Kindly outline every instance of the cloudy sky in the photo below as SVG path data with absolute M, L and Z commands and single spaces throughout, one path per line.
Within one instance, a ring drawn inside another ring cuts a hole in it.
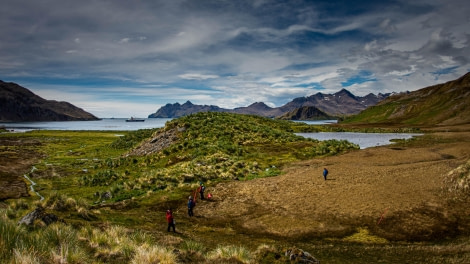
M 414 90 L 455 79 L 470 71 L 470 0 L 419 0 L 345 1 L 325 0 L 312 1 L 292 0 L 286 1 L 264 0 L 3 0 L 0 12 L 0 80 L 18 83 L 44 98 L 69 102 L 99 117 L 146 117 L 168 103 L 183 103 L 189 100 L 195 104 L 217 105 L 226 108 L 247 106 L 255 102 L 264 102 L 272 107 L 281 106 L 295 98 L 319 93 L 334 93 L 344 88 L 356 95 L 361 95 Z

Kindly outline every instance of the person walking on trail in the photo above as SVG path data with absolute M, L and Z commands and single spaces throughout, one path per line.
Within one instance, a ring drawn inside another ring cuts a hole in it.
M 323 175 L 325 182 L 327 179 L 328 171 L 325 167 L 323 171 Z
M 170 232 L 170 229 L 171 227 L 176 234 L 175 227 L 175 222 L 171 209 L 168 209 L 166 212 L 166 218 L 168 225 L 167 231 Z
M 189 197 L 188 202 L 187 206 L 188 204 L 188 213 L 189 217 L 190 217 L 194 216 L 193 211 L 193 209 L 195 205 L 195 203 L 192 197 L 190 195 Z
M 203 183 L 201 181 L 199 189 L 200 196 L 201 198 L 199 199 L 204 200 L 204 195 L 205 187 Z

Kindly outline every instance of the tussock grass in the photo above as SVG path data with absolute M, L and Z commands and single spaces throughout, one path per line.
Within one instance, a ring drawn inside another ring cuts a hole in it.
M 241 246 L 238 246 L 230 245 L 228 246 L 219 246 L 215 249 L 214 250 L 207 253 L 207 257 L 209 260 L 218 261 L 227 261 L 231 259 L 234 259 L 242 263 L 250 263 L 252 260 L 252 255 L 250 251 L 245 248 Z
M 11 263 L 20 264 L 41 264 L 40 258 L 38 257 L 36 252 L 31 252 L 30 250 L 26 249 L 15 249 L 13 250 L 14 256 L 14 262 Z
M 356 233 L 353 234 L 342 239 L 345 241 L 351 242 L 366 243 L 370 243 L 385 244 L 389 242 L 385 239 L 381 237 L 370 234 L 369 230 L 366 228 L 358 228 Z
M 177 263 L 177 258 L 175 254 L 169 249 L 155 245 L 143 244 L 135 249 L 135 253 L 130 262 L 130 263 L 134 264 L 149 263 L 160 263 L 173 264 Z

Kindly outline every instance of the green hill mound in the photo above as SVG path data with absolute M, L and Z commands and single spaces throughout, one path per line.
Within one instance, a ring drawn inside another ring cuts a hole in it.
M 110 145 L 114 148 L 128 151 L 118 159 L 110 159 L 101 163 L 95 173 L 81 177 L 81 183 L 87 186 L 106 187 L 112 195 L 114 202 L 140 196 L 150 191 L 156 191 L 201 181 L 207 182 L 228 179 L 246 180 L 255 178 L 278 175 L 282 166 L 287 163 L 319 156 L 333 155 L 352 149 L 358 149 L 358 146 L 349 142 L 336 140 L 320 141 L 304 138 L 293 133 L 294 122 L 289 121 L 277 120 L 256 116 L 226 113 L 208 112 L 202 112 L 172 120 L 166 123 L 165 127 L 157 130 L 149 137 L 149 132 L 139 131 L 130 133 L 118 139 Z M 134 144 L 136 146 L 128 152 L 129 146 Z M 128 189 L 125 185 L 133 187 Z
M 386 124 L 421 125 L 454 125 L 470 123 L 470 73 L 467 74 L 456 80 L 428 87 L 412 92 L 399 94 L 391 96 L 374 106 L 368 108 L 360 113 L 345 120 L 343 123 L 363 123 Z

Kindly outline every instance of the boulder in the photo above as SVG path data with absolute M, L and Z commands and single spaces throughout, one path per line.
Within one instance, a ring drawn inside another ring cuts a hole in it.
M 36 220 L 40 220 L 45 223 L 43 224 L 49 225 L 55 222 L 59 221 L 59 219 L 56 215 L 48 213 L 45 213 L 44 208 L 40 207 L 38 207 L 32 211 L 23 217 L 22 217 L 18 223 L 18 225 L 24 224 L 27 225 L 33 225 Z
M 285 256 L 289 258 L 290 261 L 294 261 L 294 263 L 301 263 L 316 264 L 320 264 L 320 261 L 318 260 L 309 253 L 301 249 L 295 248 L 290 248 L 285 251 Z

